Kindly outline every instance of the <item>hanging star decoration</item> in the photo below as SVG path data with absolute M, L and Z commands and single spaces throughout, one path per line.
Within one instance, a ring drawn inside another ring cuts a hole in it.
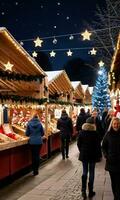
M 50 53 L 50 57 L 55 57 L 56 53 L 52 50 Z
M 72 56 L 73 52 L 69 49 L 69 51 L 67 51 L 67 56 Z
M 4 64 L 5 70 L 5 71 L 9 70 L 7 71 L 12 71 L 12 67 L 15 66 L 8 61 L 7 64 Z
M 36 40 L 34 40 L 35 46 L 35 47 L 40 46 L 38 47 L 42 47 L 43 40 L 41 40 L 38 36 Z
M 33 57 L 37 57 L 37 53 L 34 51 L 32 54 Z
M 104 66 L 104 62 L 102 60 L 98 63 L 99 67 L 103 67 Z
M 91 51 L 90 49 L 90 54 L 92 55 L 96 55 L 97 51 L 97 49 L 96 51 L 94 47 Z
M 91 33 L 86 30 L 84 30 L 86 31 L 81 34 L 83 36 L 83 40 L 90 40 L 90 36 L 93 34 Z

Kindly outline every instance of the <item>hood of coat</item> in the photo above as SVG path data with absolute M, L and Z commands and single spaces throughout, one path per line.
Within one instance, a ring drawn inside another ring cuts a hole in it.
M 34 117 L 30 120 L 29 124 L 32 126 L 30 127 L 37 128 L 40 123 L 39 119 L 37 118 L 39 117 Z
M 96 127 L 95 124 L 85 123 L 82 125 L 82 130 L 89 131 L 96 131 Z

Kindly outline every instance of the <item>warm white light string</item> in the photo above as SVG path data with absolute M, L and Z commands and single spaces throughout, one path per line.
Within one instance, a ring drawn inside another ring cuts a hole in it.
M 44 37 L 39 37 L 44 40 L 45 39 L 58 38 L 70 36 L 73 35 L 71 36 L 79 35 L 82 33 L 81 32 L 77 33 L 72 33 L 66 34 L 56 35 Z M 120 26 L 114 26 L 112 27 L 100 29 L 97 29 L 89 31 L 90 33 L 94 33 L 107 30 L 112 29 L 120 28 Z M 32 41 L 36 38 L 33 38 L 29 39 L 22 39 L 18 41 L 28 42 L 26 41 Z
M 51 50 L 58 51 L 67 51 L 68 49 L 73 50 L 89 50 L 93 47 L 81 47 L 79 48 L 61 48 L 47 49 L 43 49 L 37 51 L 39 52 L 40 51 L 44 52 L 42 51 L 46 52 L 53 51 Z M 104 49 L 104 47 L 100 46 L 102 47 L 94 47 L 96 49 Z M 107 48 L 111 48 L 113 46 L 106 46 Z M 33 51 L 28 51 L 31 52 Z

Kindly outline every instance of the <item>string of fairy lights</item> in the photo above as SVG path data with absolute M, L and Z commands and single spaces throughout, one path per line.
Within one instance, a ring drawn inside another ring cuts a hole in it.
M 40 47 L 39 48 L 43 47 L 44 41 L 49 39 L 53 39 L 52 42 L 53 44 L 57 44 L 59 38 L 66 37 L 70 40 L 73 40 L 77 34 L 78 35 L 79 35 L 83 41 L 87 40 L 90 41 L 93 34 L 101 31 L 105 31 L 109 29 L 115 29 L 120 27 L 118 26 L 115 26 L 107 28 L 92 30 L 93 31 L 88 31 L 87 28 L 84 32 L 80 33 L 74 33 L 59 35 L 54 36 L 42 37 L 42 38 L 38 36 L 38 38 L 37 36 L 35 40 L 34 38 L 30 39 L 20 40 L 20 43 L 23 47 L 24 43 L 24 42 L 28 42 L 30 41 L 34 42 L 35 49 L 36 48 Z M 65 51 L 67 56 L 72 56 L 74 52 L 72 51 L 77 50 L 86 50 L 86 49 L 88 50 L 88 54 L 92 56 L 94 56 L 96 55 L 98 50 L 104 48 L 103 46 L 99 47 L 88 47 L 72 48 L 63 48 L 47 49 L 42 49 L 40 50 L 45 52 L 45 51 L 49 53 L 50 57 L 55 57 L 58 51 Z M 33 50 L 35 51 L 32 51 L 32 57 L 36 58 L 38 54 L 37 55 L 37 51 Z M 113 46 L 106 46 L 107 48 L 111 48 Z
M 24 42 L 28 42 L 30 41 L 34 42 L 35 49 L 36 48 L 38 47 L 41 48 L 43 44 L 46 39 L 53 39 L 53 43 L 56 44 L 57 44 L 58 38 L 67 37 L 69 37 L 70 40 L 73 40 L 76 35 L 80 35 L 81 36 L 83 41 L 90 41 L 93 34 L 98 32 L 100 31 L 104 31 L 110 29 L 115 29 L 119 27 L 120 26 L 113 26 L 115 27 L 111 27 L 102 29 L 98 29 L 91 31 L 85 30 L 84 32 L 80 33 L 76 33 L 60 35 L 45 37 L 41 37 L 43 38 L 38 37 L 35 39 L 31 38 L 33 39 L 20 40 L 20 43 L 23 47 L 24 43 Z M 48 51 L 50 55 L 50 57 L 54 57 L 56 56 L 56 52 L 61 51 L 66 51 L 66 55 L 68 56 L 72 56 L 74 50 L 81 50 L 85 49 L 88 50 L 88 54 L 95 56 L 100 48 L 105 48 L 101 46 L 102 47 L 86 47 L 72 48 L 66 49 L 68 48 L 48 49 L 41 49 L 41 51 Z M 13 65 L 9 60 L 5 65 L 4 63 L 5 70 L 12 71 Z M 100 68 L 101 67 L 104 66 L 104 63 L 101 59 L 98 64 Z M 37 53 L 38 52 L 34 51 L 32 53 L 33 60 L 36 56 L 37 58 Z M 111 48 L 111 46 L 107 46 L 107 48 Z

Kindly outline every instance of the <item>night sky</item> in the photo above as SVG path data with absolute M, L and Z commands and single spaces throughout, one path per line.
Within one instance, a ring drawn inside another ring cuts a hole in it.
M 96 71 L 96 66 L 98 61 L 97 56 L 91 56 L 88 52 L 93 46 L 92 41 L 82 41 L 81 33 L 85 31 L 86 27 L 86 23 L 91 23 L 95 19 L 95 15 L 96 5 L 103 7 L 105 6 L 105 0 L 41 0 L 0 0 L 0 26 L 6 27 L 15 38 L 18 42 L 23 42 L 23 47 L 32 55 L 33 51 L 40 52 L 36 59 L 44 70 L 56 70 L 65 69 L 72 80 L 77 80 L 81 81 L 85 84 L 89 83 L 90 85 L 94 83 Z M 34 43 L 33 41 L 38 37 L 43 40 L 42 47 L 35 47 Z M 55 57 L 50 57 L 50 53 L 53 49 L 56 53 Z M 73 52 L 72 56 L 67 56 L 67 52 L 69 49 Z M 54 38 L 58 42 L 53 43 Z M 71 34 L 74 38 L 70 39 Z

